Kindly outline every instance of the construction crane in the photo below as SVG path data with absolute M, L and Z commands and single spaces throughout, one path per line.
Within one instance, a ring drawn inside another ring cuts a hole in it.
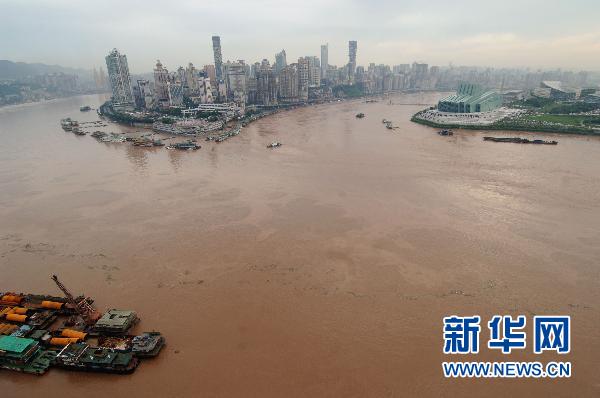
M 84 321 L 86 325 L 93 325 L 100 318 L 101 314 L 92 307 L 90 303 L 93 301 L 89 298 L 81 296 L 75 298 L 65 286 L 61 283 L 56 275 L 52 275 L 52 279 L 58 287 L 64 294 L 67 299 L 68 303 L 73 307 L 76 312 Z

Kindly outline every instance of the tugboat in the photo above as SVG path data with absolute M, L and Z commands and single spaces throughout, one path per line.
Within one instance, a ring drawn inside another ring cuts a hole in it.
M 87 106 L 81 106 L 80 109 L 81 112 L 86 112 L 91 110 L 91 107 L 86 105 Z
M 453 136 L 453 132 L 452 130 L 444 129 L 437 132 L 437 134 L 441 136 Z
M 267 145 L 267 148 L 272 149 L 272 148 L 276 148 L 281 146 L 283 145 L 279 142 L 275 141 Z
M 197 150 L 201 148 L 201 146 L 192 141 L 188 141 L 186 142 L 178 143 L 174 143 L 168 146 L 166 146 L 166 149 L 190 150 Z
M 364 118 L 365 116 L 365 114 L 363 113 L 359 113 L 354 117 L 361 119 L 359 118 Z

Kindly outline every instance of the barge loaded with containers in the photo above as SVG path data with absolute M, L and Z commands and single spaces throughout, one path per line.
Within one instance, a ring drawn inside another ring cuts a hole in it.
M 137 336 L 128 334 L 139 319 L 135 311 L 111 309 L 101 314 L 93 305 L 93 300 L 84 296 L 73 296 L 54 274 L 52 279 L 65 296 L 59 297 L 54 296 L 6 292 L 0 294 L 0 368 L 38 375 L 43 374 L 52 366 L 60 367 L 64 369 L 125 374 L 133 372 L 143 358 L 149 358 L 157 356 L 165 344 L 165 338 L 158 332 L 145 332 Z

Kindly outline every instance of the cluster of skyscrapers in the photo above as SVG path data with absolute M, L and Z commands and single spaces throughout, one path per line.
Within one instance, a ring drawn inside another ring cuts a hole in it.
M 463 80 L 489 88 L 495 88 L 502 92 L 509 89 L 525 89 L 538 86 L 542 80 L 556 80 L 553 73 L 515 69 L 502 69 L 467 67 L 441 67 L 420 63 L 389 65 L 370 63 L 366 68 L 357 64 L 358 42 L 353 40 L 348 42 L 348 62 L 340 67 L 329 64 L 329 44 L 323 44 L 320 48 L 320 58 L 312 55 L 299 57 L 295 62 L 288 62 L 286 51 L 282 50 L 275 54 L 273 64 L 267 59 L 250 64 L 242 60 L 224 62 L 220 36 L 212 36 L 214 63 L 197 69 L 192 63 L 170 72 L 160 61 L 156 63 L 152 80 L 138 79 L 132 85 L 126 56 L 113 49 L 106 58 L 106 63 L 115 106 L 134 107 L 141 109 L 162 109 L 176 107 L 189 108 L 199 104 L 228 103 L 243 109 L 248 105 L 261 106 L 272 106 L 330 99 L 336 96 L 377 94 L 402 90 L 454 90 Z M 582 85 L 588 76 L 583 72 L 568 78 L 578 80 Z
M 175 71 L 170 71 L 158 60 L 155 66 L 152 81 L 141 79 L 132 84 L 126 56 L 114 48 L 106 57 L 106 62 L 112 94 L 113 105 L 119 107 L 134 107 L 146 109 L 177 107 L 216 102 L 234 103 L 242 108 L 249 105 L 275 106 L 279 104 L 289 104 L 306 102 L 312 99 L 326 98 L 332 95 L 332 87 L 338 85 L 353 85 L 357 83 L 356 65 L 357 41 L 349 41 L 349 56 L 347 65 L 340 68 L 328 64 L 328 43 L 321 46 L 321 57 L 313 56 L 305 56 L 298 58 L 296 62 L 288 63 L 285 50 L 277 53 L 273 64 L 267 59 L 251 64 L 241 60 L 223 62 L 220 36 L 212 36 L 214 63 L 197 70 L 191 62 L 186 68 L 180 67 Z

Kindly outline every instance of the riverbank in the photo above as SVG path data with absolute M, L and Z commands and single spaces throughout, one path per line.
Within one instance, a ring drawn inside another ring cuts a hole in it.
M 440 122 L 441 118 L 431 117 L 432 112 L 436 112 L 441 115 L 443 113 L 432 109 L 427 109 L 415 113 L 411 118 L 412 122 L 436 128 L 455 128 L 477 130 L 498 130 L 526 132 L 537 132 L 586 135 L 600 135 L 600 129 L 584 126 L 565 125 L 560 123 L 548 121 L 541 119 L 536 119 L 536 115 L 523 111 L 517 110 L 513 113 L 489 122 L 481 123 L 467 119 L 463 122 L 455 120 L 448 122 Z M 465 114 L 472 118 L 474 114 Z

